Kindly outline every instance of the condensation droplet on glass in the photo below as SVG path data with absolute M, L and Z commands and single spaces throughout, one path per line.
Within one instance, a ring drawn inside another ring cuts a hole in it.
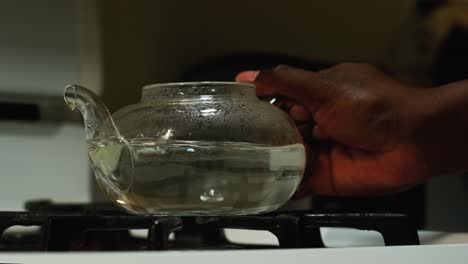
M 155 151 L 154 153 L 162 154 L 163 155 L 167 153 L 166 148 L 161 147 L 157 146 L 156 145 L 154 149 Z
M 224 198 L 220 192 L 213 189 L 210 189 L 206 191 L 201 195 L 200 196 L 200 200 L 204 202 L 220 202 L 224 201 Z
M 96 129 L 97 125 L 95 121 L 93 120 L 86 120 L 85 122 L 85 126 L 90 129 Z
M 171 128 L 169 128 L 163 136 L 162 134 L 162 139 L 166 140 L 170 139 L 173 135 L 173 129 Z
M 117 203 L 125 205 L 126 203 L 126 202 L 122 200 L 116 199 L 116 201 Z
M 195 152 L 195 149 L 190 147 L 185 150 L 188 152 L 193 152 L 191 153 Z

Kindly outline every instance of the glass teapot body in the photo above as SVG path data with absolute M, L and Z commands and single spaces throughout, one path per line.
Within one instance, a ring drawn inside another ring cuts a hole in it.
M 257 99 L 254 87 L 248 84 L 213 82 L 158 84 L 143 87 L 141 103 L 124 107 L 110 116 L 105 106 L 101 107 L 107 114 L 97 111 L 87 116 L 103 117 L 100 121 L 86 120 L 86 109 L 80 108 L 85 118 L 85 122 L 90 161 L 99 185 L 116 204 L 135 214 L 184 215 L 218 215 L 251 214 L 271 211 L 281 206 L 292 196 L 302 178 L 305 166 L 305 153 L 300 136 L 293 123 L 285 113 L 273 106 Z M 81 91 L 75 87 L 74 91 L 65 91 L 65 97 L 68 104 L 81 95 L 69 96 L 74 92 Z M 96 97 L 94 104 L 101 104 Z

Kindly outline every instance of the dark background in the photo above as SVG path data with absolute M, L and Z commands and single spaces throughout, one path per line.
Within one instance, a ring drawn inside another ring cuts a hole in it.
M 81 65 L 81 81 L 90 82 L 89 72 L 100 76 L 95 88 L 112 111 L 139 100 L 140 90 L 143 85 L 154 83 L 184 81 L 232 81 L 237 72 L 243 70 L 268 68 L 280 64 L 287 64 L 311 70 L 319 70 L 341 62 L 366 62 L 379 66 L 394 77 L 426 89 L 445 83 L 468 78 L 468 1 L 420 1 L 412 0 L 378 1 L 366 0 L 344 1 L 339 0 L 321 1 L 300 0 L 287 2 L 262 0 L 252 1 L 188 1 L 184 0 L 164 1 L 136 0 L 93 1 L 85 0 L 83 5 L 78 5 L 80 34 L 75 41 L 80 48 L 94 42 L 97 52 L 81 52 L 78 56 L 87 58 L 86 63 Z M 436 180 L 432 184 L 421 186 L 403 193 L 386 196 L 361 198 L 341 197 L 313 197 L 313 205 L 316 210 L 327 211 L 355 211 L 400 212 L 408 213 L 419 227 L 425 225 L 425 219 L 453 219 L 450 224 L 459 227 L 468 226 L 455 219 L 460 214 L 455 210 L 447 214 L 448 207 L 463 208 L 463 200 L 453 192 L 453 184 L 468 193 L 468 183 L 457 184 L 460 178 L 455 176 L 448 179 L 452 185 Z M 0 120 L 41 121 L 40 110 L 34 103 L 11 103 L 5 95 L 0 99 Z M 22 51 L 17 54 L 7 53 L 18 60 L 30 58 L 28 45 L 47 54 L 54 46 L 40 47 L 31 42 L 15 47 L 9 46 L 8 38 L 0 38 L 0 52 L 5 50 Z M 33 13 L 38 9 L 54 8 L 54 6 L 31 5 L 17 6 L 10 0 L 11 5 Z M 3 25 L 8 25 L 7 11 L 0 19 Z M 61 78 L 54 71 L 49 78 Z M 51 43 L 65 40 L 58 37 Z M 89 19 L 91 10 L 95 19 Z M 432 206 L 428 213 L 428 202 Z M 92 62 L 99 61 L 98 67 Z

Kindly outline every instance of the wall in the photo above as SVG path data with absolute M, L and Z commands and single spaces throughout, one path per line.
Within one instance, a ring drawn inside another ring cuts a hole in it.
M 301 0 L 288 2 L 259 0 L 255 1 L 216 1 L 212 0 L 200 1 L 133 1 L 117 0 L 115 1 L 100 1 L 104 66 L 104 97 L 111 105 L 112 109 L 138 100 L 141 86 L 148 83 L 177 81 L 178 74 L 189 65 L 207 57 L 228 53 L 246 51 L 280 52 L 312 59 L 321 59 L 329 61 L 359 61 L 380 62 L 384 60 L 392 43 L 408 4 L 404 1 L 372 1 L 368 0 L 348 1 L 313 1 Z
M 64 106 L 61 93 L 67 83 L 81 83 L 82 75 L 80 58 L 83 54 L 80 43 L 80 1 L 44 0 L 2 0 L 0 6 L 0 101 L 25 98 L 32 103 L 41 98 L 48 98 L 44 107 L 51 107 L 56 111 L 69 111 Z M 0 120 L 0 210 L 20 210 L 25 200 L 30 199 L 46 198 L 61 202 L 74 201 L 88 201 L 90 197 L 90 181 L 83 127 L 80 123 L 57 120 L 53 122 L 17 122 Z
M 76 1 L 48 0 L 44 1 L 22 0 L 2 0 L 0 6 L 0 91 L 31 94 L 35 93 L 51 95 L 60 95 L 65 84 L 78 81 L 79 75 L 75 74 L 79 71 L 78 58 L 78 17 Z

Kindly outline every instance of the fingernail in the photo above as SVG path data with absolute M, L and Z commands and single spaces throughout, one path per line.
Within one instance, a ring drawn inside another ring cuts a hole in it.
M 244 71 L 240 73 L 236 76 L 236 81 L 241 82 L 255 82 L 256 79 L 259 73 L 259 71 L 251 70 L 247 71 Z

